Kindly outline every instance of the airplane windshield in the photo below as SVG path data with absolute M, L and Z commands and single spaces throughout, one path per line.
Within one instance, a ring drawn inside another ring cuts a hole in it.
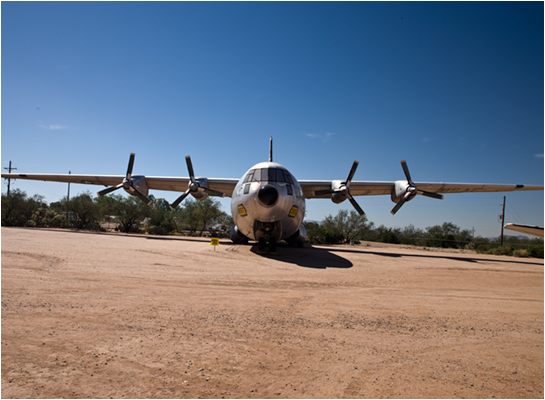
M 288 183 L 293 184 L 293 180 L 290 173 L 285 170 L 277 168 L 264 168 L 260 169 L 251 170 L 247 175 L 244 182 L 260 182 L 264 181 L 269 182 L 273 182 Z

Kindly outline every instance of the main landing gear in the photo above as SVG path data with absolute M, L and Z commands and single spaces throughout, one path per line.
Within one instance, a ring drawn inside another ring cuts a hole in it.
M 267 253 L 266 248 L 266 240 L 262 237 L 260 237 L 258 241 L 258 253 L 263 254 Z M 277 243 L 276 239 L 274 237 L 269 240 L 269 251 L 268 253 L 271 254 L 276 255 L 277 253 L 276 251 Z

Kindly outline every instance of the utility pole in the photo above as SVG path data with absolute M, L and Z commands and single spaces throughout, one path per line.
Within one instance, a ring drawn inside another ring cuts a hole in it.
M 8 170 L 9 174 L 10 172 L 11 174 L 12 170 L 17 170 L 17 168 L 12 168 L 12 163 L 13 162 L 9 161 L 9 166 L 8 168 L 4 167 L 4 169 Z M 8 198 L 10 194 L 10 184 L 11 178 L 7 178 L 8 182 L 7 193 Z
M 500 245 L 503 245 L 504 231 L 504 226 L 505 212 L 505 208 L 506 196 L 504 196 L 503 199 L 502 215 L 501 226 L 501 232 L 500 241 Z
M 67 200 L 69 203 L 70 197 L 70 182 L 68 182 L 68 189 Z M 69 174 L 71 174 L 71 171 L 69 171 Z
M 66 206 L 67 204 L 66 216 L 67 221 L 69 218 L 69 209 L 70 191 L 70 182 L 68 182 L 68 186 L 67 201 Z M 71 171 L 69 171 L 69 174 L 71 174 Z

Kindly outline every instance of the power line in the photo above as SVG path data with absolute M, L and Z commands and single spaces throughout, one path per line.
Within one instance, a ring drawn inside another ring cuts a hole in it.
M 524 224 L 525 223 L 523 219 L 520 216 L 514 207 L 509 203 L 507 204 L 508 208 L 513 216 L 515 216 L 516 213 L 516 216 L 520 222 Z M 514 215 L 513 213 L 514 211 Z

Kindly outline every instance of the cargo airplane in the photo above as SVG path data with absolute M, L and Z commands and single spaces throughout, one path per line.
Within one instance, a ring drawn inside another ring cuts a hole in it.
M 210 196 L 231 197 L 231 211 L 235 225 L 231 228 L 230 236 L 233 243 L 244 243 L 250 240 L 258 242 L 260 252 L 264 252 L 268 243 L 270 252 L 275 252 L 277 242 L 282 240 L 294 245 L 303 246 L 306 238 L 306 230 L 302 224 L 305 213 L 305 199 L 314 198 L 329 198 L 337 204 L 348 200 L 361 216 L 366 215 L 353 196 L 379 195 L 389 195 L 395 204 L 390 213 L 395 214 L 407 202 L 420 195 L 443 200 L 443 193 L 523 191 L 528 190 L 544 190 L 543 186 L 496 184 L 413 182 L 406 161 L 400 161 L 406 179 L 389 182 L 365 181 L 352 181 L 359 163 L 355 160 L 346 179 L 334 180 L 297 180 L 288 169 L 272 160 L 272 137 L 270 143 L 269 160 L 252 166 L 240 179 L 226 179 L 195 177 L 191 159 L 187 155 L 186 162 L 190 177 L 155 177 L 132 174 L 135 154 L 131 153 L 126 175 L 25 174 L 21 173 L 10 173 L 2 174 L 2 178 L 21 179 L 103 185 L 108 187 L 98 192 L 99 197 L 122 188 L 128 193 L 139 198 L 147 204 L 151 203 L 147 196 L 150 189 L 183 192 L 171 206 L 173 210 L 190 194 L 196 199 L 201 201 Z

